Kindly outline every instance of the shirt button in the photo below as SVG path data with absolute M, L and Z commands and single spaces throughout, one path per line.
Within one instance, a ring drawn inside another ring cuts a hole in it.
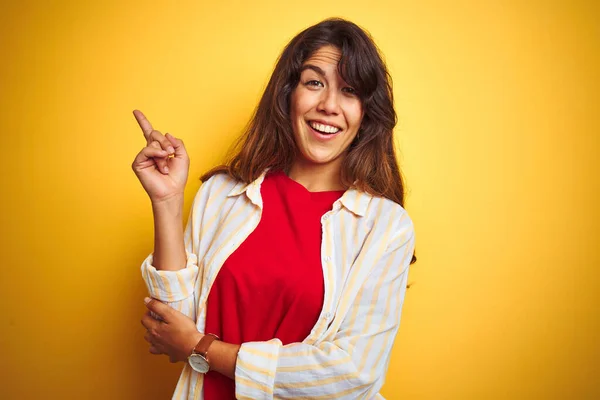
M 330 313 L 326 313 L 325 316 L 325 317 L 328 321 L 331 317 L 331 314 Z
M 330 256 L 326 256 L 324 259 L 326 263 L 327 262 L 331 261 L 331 257 Z
M 327 220 L 328 219 L 328 215 L 324 215 L 323 218 L 323 220 Z

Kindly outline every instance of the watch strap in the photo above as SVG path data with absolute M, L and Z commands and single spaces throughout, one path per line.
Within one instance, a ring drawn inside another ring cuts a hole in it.
M 205 358 L 208 363 L 208 351 L 211 344 L 216 340 L 220 340 L 220 338 L 216 335 L 208 333 L 204 335 L 193 349 L 193 353 L 198 354 Z

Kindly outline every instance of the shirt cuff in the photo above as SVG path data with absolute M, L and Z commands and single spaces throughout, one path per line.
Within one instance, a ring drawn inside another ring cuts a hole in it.
M 267 399 L 273 399 L 273 391 L 278 360 L 279 350 L 283 343 L 278 339 L 274 339 L 264 342 L 248 342 L 242 344 L 238 353 L 235 372 L 235 376 L 236 398 Z
M 158 270 L 152 265 L 153 261 L 153 254 L 150 254 L 144 261 L 141 267 L 142 275 L 148 289 L 150 296 L 162 302 L 174 302 L 183 300 L 192 295 L 198 274 L 197 256 L 194 253 L 186 252 L 187 259 L 185 268 L 175 271 L 170 271 Z

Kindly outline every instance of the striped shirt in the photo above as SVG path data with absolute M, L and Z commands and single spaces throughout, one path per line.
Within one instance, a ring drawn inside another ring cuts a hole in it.
M 379 392 L 384 382 L 393 343 L 399 327 L 410 262 L 415 246 L 414 226 L 406 211 L 395 202 L 350 188 L 321 219 L 322 231 L 321 255 L 324 278 L 324 302 L 318 319 L 310 333 L 302 342 L 283 345 L 277 337 L 268 341 L 243 343 L 238 354 L 235 372 L 236 397 L 242 399 L 302 398 L 321 399 L 361 399 L 382 398 Z M 152 265 L 152 253 L 142 262 L 142 274 L 151 296 L 194 319 L 200 332 L 204 332 L 207 296 L 220 268 L 229 256 L 250 234 L 260 222 L 263 204 L 260 190 L 266 172 L 252 183 L 244 184 L 224 174 L 214 175 L 201 186 L 194 199 L 184 236 L 187 259 L 186 267 L 178 271 L 158 271 Z M 186 362 L 172 399 L 202 399 L 203 375 L 195 372 Z

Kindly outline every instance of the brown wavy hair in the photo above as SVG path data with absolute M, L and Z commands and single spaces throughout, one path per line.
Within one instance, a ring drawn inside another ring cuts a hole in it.
M 341 172 L 341 181 L 344 186 L 355 188 L 373 195 L 388 198 L 404 207 L 404 182 L 397 162 L 393 138 L 393 130 L 398 120 L 394 109 L 391 77 L 377 47 L 368 33 L 353 22 L 338 18 L 330 18 L 310 27 L 296 35 L 283 50 L 257 107 L 245 130 L 233 147 L 228 162 L 212 169 L 201 177 L 202 182 L 218 173 L 225 173 L 238 180 L 249 183 L 258 178 L 267 169 L 289 171 L 299 151 L 296 145 L 290 115 L 290 104 L 291 94 L 298 84 L 303 63 L 323 46 L 332 45 L 341 51 L 338 70 L 343 79 L 357 91 L 363 110 L 363 119 L 357 135 L 343 161 Z M 414 253 L 411 262 L 417 261 Z

